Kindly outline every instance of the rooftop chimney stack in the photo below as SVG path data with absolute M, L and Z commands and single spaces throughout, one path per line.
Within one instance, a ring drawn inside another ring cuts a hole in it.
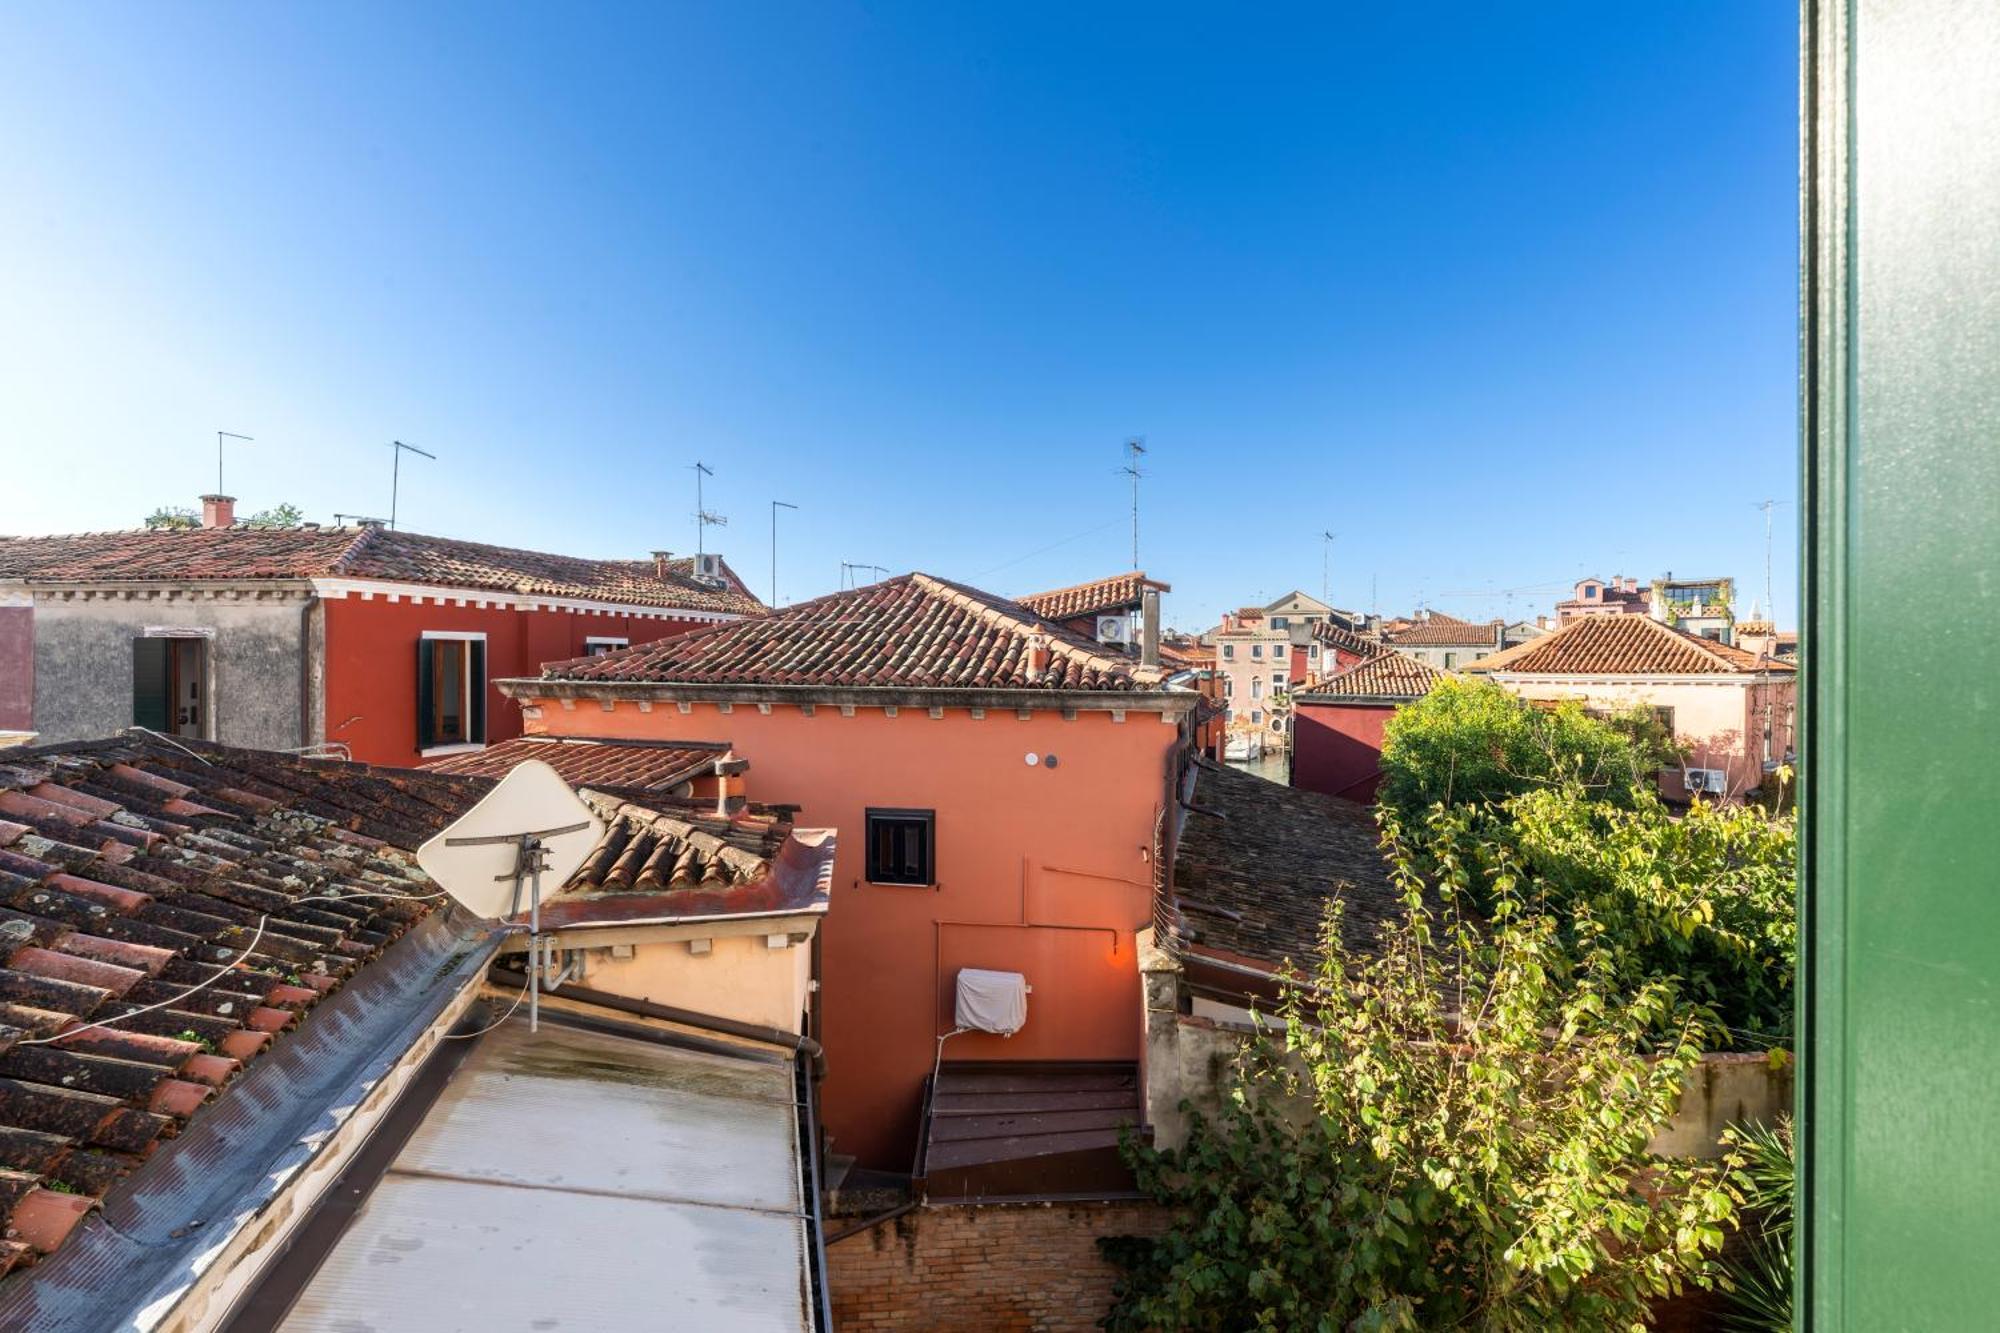
M 1159 666 L 1160 617 L 1160 595 L 1158 589 L 1148 588 L 1142 592 L 1141 613 L 1141 664 L 1145 666 Z
M 234 511 L 235 497 L 216 494 L 207 494 L 200 497 L 202 508 L 201 527 L 206 528 L 228 528 L 234 525 Z
M 667 576 L 667 565 L 671 558 L 671 552 L 664 550 L 656 550 L 651 553 L 653 561 L 655 577 L 664 580 Z
M 1031 680 L 1037 680 L 1045 674 L 1048 669 L 1050 661 L 1049 639 L 1045 634 L 1030 634 L 1028 638 L 1025 671 Z

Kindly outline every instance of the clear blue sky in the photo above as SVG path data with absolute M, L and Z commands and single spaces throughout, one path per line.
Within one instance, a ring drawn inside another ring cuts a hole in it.
M 1146 437 L 1141 564 L 1174 584 L 1168 619 L 1195 628 L 1230 606 L 1320 584 L 1322 530 L 1334 530 L 1334 600 L 1471 613 L 1533 613 L 1579 573 L 1730 573 L 1762 589 L 1762 498 L 1795 493 L 1795 15 L 1791 5 L 1723 0 L 1693 5 L 1235 6 L 727 4 L 697 6 L 9 5 L 0 17 L 0 533 L 117 527 L 212 488 L 217 427 L 257 436 L 229 456 L 228 487 L 251 509 L 290 499 L 316 517 L 388 510 L 391 437 L 437 452 L 404 468 L 404 527 L 593 556 L 694 548 L 692 462 L 715 467 L 707 501 L 731 520 L 714 541 L 761 594 L 768 589 L 769 500 L 785 498 L 779 592 L 787 601 L 837 587 L 842 559 L 927 570 L 1016 594 L 1130 566 L 1121 441 Z M 1778 510 L 1778 610 L 1795 619 L 1794 505 Z

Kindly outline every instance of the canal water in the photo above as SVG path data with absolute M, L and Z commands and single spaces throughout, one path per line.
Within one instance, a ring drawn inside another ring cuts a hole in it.
M 1289 785 L 1289 752 L 1267 752 L 1256 760 L 1244 761 L 1230 761 L 1229 766 L 1244 772 L 1250 773 L 1281 785 Z

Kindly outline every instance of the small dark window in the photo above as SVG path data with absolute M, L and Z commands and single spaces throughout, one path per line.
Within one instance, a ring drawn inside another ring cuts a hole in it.
M 872 883 L 927 886 L 934 883 L 934 811 L 924 810 L 869 809 L 866 814 L 867 838 L 866 879 Z

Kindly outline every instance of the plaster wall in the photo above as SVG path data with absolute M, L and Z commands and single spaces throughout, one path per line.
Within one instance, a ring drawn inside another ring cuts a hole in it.
M 160 627 L 209 633 L 208 678 L 211 738 L 229 745 L 282 749 L 301 746 L 302 621 L 305 593 L 273 591 L 236 596 L 167 594 L 134 598 L 36 595 L 34 610 L 33 726 L 44 743 L 92 739 L 112 734 L 133 724 L 133 641 Z
M 908 1169 L 914 1153 L 922 1083 L 937 1056 L 937 1038 L 950 1030 L 956 973 L 965 966 L 1025 973 L 1031 987 L 1026 1028 L 1010 1038 L 972 1032 L 949 1038 L 945 1054 L 953 1060 L 1129 1060 L 1138 1058 L 1140 1023 L 1134 931 L 1150 921 L 1157 821 L 1179 728 L 1152 712 L 1030 710 L 1025 721 L 1013 709 L 905 708 L 816 706 L 694 703 L 619 701 L 612 707 L 584 698 L 533 702 L 524 712 L 530 733 L 727 741 L 750 762 L 745 793 L 751 800 L 800 805 L 799 824 L 839 832 L 830 910 L 822 929 L 822 1034 L 830 1068 L 823 1089 L 823 1119 L 842 1152 L 855 1153 L 867 1167 Z M 872 807 L 934 810 L 936 881 L 930 886 L 881 885 L 866 881 L 866 812 Z

